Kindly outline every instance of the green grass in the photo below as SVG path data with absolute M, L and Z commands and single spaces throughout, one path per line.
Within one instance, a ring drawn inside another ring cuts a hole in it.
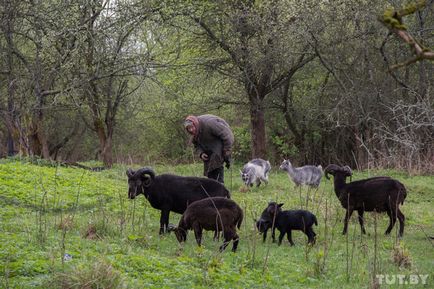
M 206 232 L 203 247 L 197 247 L 191 231 L 185 244 L 180 245 L 173 234 L 159 236 L 159 211 L 152 208 L 142 195 L 133 201 L 127 199 L 126 167 L 120 165 L 108 171 L 94 172 L 74 168 L 58 167 L 45 163 L 36 164 L 18 160 L 1 160 L 0 166 L 0 288 L 237 288 L 369 288 L 375 264 L 377 274 L 429 274 L 427 285 L 416 285 L 421 288 L 433 288 L 434 251 L 432 242 L 426 237 L 434 235 L 434 220 L 432 202 L 434 195 L 434 176 L 409 176 L 402 172 L 386 171 L 355 172 L 353 180 L 376 175 L 389 175 L 402 181 L 407 187 L 408 195 L 402 210 L 407 217 L 404 239 L 396 246 L 396 225 L 390 237 L 383 234 L 389 222 L 386 215 L 365 214 L 367 234 L 362 237 L 355 213 L 351 219 L 348 236 L 342 236 L 344 210 L 339 204 L 332 188 L 332 182 L 324 178 L 314 200 L 309 202 L 309 209 L 318 216 L 319 226 L 314 228 L 318 236 L 316 246 L 306 247 L 307 236 L 300 232 L 293 232 L 295 247 L 290 247 L 286 239 L 280 247 L 268 240 L 265 244 L 254 228 L 253 218 L 258 217 L 269 201 L 285 202 L 284 209 L 300 208 L 299 192 L 288 179 L 287 175 L 273 167 L 269 185 L 244 191 L 238 172 L 239 166 L 233 168 L 232 182 L 230 172 L 226 171 L 226 186 L 232 191 L 232 197 L 244 210 L 245 220 L 239 232 L 240 238 L 239 251 L 235 254 L 229 251 L 218 253 L 220 243 L 212 240 L 213 232 Z M 155 166 L 156 173 L 169 172 L 184 175 L 201 175 L 202 165 Z M 396 257 L 407 262 L 399 268 L 393 260 L 394 252 Z M 170 222 L 176 225 L 181 215 L 171 213 Z M 65 252 L 72 256 L 72 260 L 61 262 Z M 304 201 L 308 190 L 302 189 L 301 194 Z M 383 285 L 384 288 L 394 288 L 398 285 Z

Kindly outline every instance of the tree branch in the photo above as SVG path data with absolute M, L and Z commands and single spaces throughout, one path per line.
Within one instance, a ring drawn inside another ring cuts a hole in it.
M 399 37 L 403 41 L 408 44 L 415 55 L 414 57 L 404 62 L 389 66 L 389 70 L 392 70 L 409 65 L 418 61 L 424 60 L 425 59 L 430 60 L 434 60 L 434 51 L 427 47 L 425 47 L 421 44 L 407 31 L 407 27 L 402 23 L 402 17 L 412 14 L 426 7 L 428 1 L 422 0 L 415 3 L 411 4 L 402 9 L 397 11 L 391 8 L 385 10 L 383 14 L 377 19 L 384 25 L 393 33 Z

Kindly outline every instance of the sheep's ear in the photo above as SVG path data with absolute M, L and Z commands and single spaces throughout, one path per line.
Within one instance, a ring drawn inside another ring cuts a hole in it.
M 144 180 L 144 184 L 145 186 L 149 186 L 151 183 L 151 178 L 146 176 Z
M 282 207 L 284 204 L 285 203 L 282 203 L 278 204 L 278 207 Z
M 134 171 L 130 168 L 126 171 L 126 175 L 129 177 L 132 177 L 134 173 Z

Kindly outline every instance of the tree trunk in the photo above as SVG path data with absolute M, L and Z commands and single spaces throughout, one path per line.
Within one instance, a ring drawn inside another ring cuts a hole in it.
M 5 115 L 5 120 L 7 128 L 7 155 L 12 156 L 16 154 L 14 135 L 14 122 L 16 115 L 14 107 L 15 91 L 15 78 L 13 74 L 14 63 L 13 62 L 13 29 L 14 31 L 13 22 L 14 17 L 15 19 L 15 14 L 11 3 L 7 2 L 5 6 L 5 12 L 6 16 L 5 25 L 5 36 L 7 44 L 6 63 L 7 67 L 7 89 L 8 93 L 7 104 L 7 111 Z
M 94 121 L 95 130 L 98 136 L 99 141 L 100 153 L 104 166 L 104 167 L 111 168 L 113 164 L 112 149 L 112 138 L 111 134 L 106 134 L 106 133 L 103 122 L 98 119 Z
M 266 143 L 265 120 L 265 116 L 263 108 L 262 103 L 258 101 L 258 102 L 250 104 L 251 133 L 252 145 L 252 158 L 266 158 Z

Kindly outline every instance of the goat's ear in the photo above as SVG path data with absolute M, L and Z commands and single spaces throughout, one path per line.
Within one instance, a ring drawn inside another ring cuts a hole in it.
M 285 203 L 282 203 L 278 204 L 278 207 L 282 207 L 284 204 Z
M 132 177 L 134 173 L 134 171 L 130 168 L 126 171 L 126 175 L 129 177 Z

